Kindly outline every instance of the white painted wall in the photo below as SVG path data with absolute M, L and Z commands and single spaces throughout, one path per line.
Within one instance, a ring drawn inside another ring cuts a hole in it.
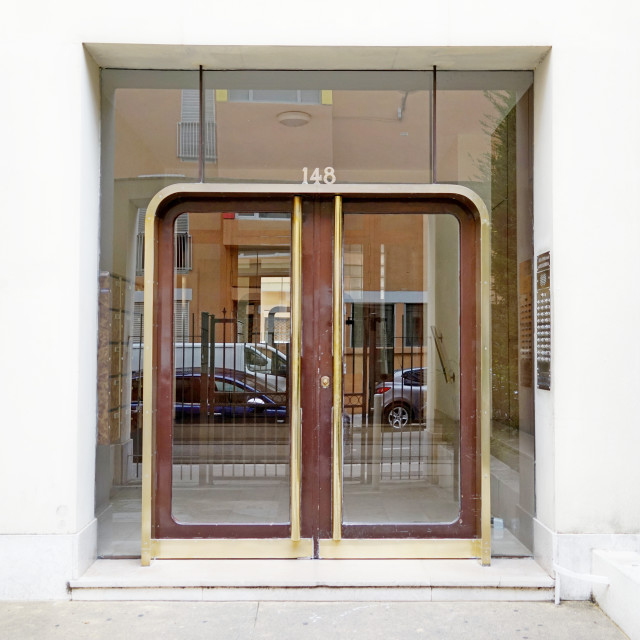
M 206 53 L 207 61 L 225 67 L 266 64 L 276 57 L 300 68 L 326 60 L 327 66 L 429 67 L 436 61 L 443 69 L 478 63 L 478 68 L 513 68 L 522 63 L 519 52 L 481 49 L 453 50 L 444 47 L 553 46 L 553 52 L 538 68 L 535 83 L 535 253 L 552 250 L 553 315 L 553 391 L 537 391 L 537 519 L 552 531 L 563 533 L 640 533 L 640 427 L 640 347 L 636 338 L 640 317 L 637 202 L 640 138 L 639 40 L 640 7 L 624 0 L 612 0 L 604 7 L 576 9 L 550 0 L 521 4 L 500 0 L 430 3 L 396 2 L 390 12 L 363 0 L 268 4 L 255 0 L 225 4 L 186 0 L 179 6 L 166 0 L 120 0 L 99 4 L 65 0 L 58 3 L 11 3 L 0 22 L 0 80 L 5 90 L 0 105 L 4 142 L 0 162 L 4 240 L 0 258 L 0 296 L 3 322 L 0 334 L 0 401 L 2 408 L 0 459 L 0 534 L 11 535 L 12 544 L 24 534 L 48 534 L 55 540 L 92 530 L 95 441 L 95 395 L 99 185 L 98 72 L 81 47 L 83 42 L 217 46 Z M 132 67 L 144 60 L 160 65 L 183 56 L 178 66 L 197 64 L 204 53 L 198 49 L 119 48 L 92 49 Z M 291 56 L 283 49 L 239 52 L 233 45 L 387 47 L 346 52 L 330 49 Z M 26 535 L 9 556 L 15 567 L 47 563 L 47 553 L 34 554 Z M 83 564 L 65 560 L 65 580 Z M 60 593 L 43 585 L 24 597 Z M 440 47 L 409 50 L 395 47 Z
M 2 42 L 0 60 L 2 81 L 7 90 L 0 108 L 3 127 L 2 179 L 3 249 L 0 253 L 0 284 L 3 326 L 0 338 L 0 392 L 3 420 L 0 460 L 0 533 L 71 533 L 86 525 L 93 516 L 93 489 L 91 485 L 95 423 L 95 350 L 96 320 L 99 163 L 98 72 L 80 47 L 50 42 L 45 60 L 41 49 L 24 47 L 17 57 L 15 44 Z
M 93 509 L 96 414 L 96 313 L 99 182 L 99 73 L 81 47 L 55 42 L 33 46 L 2 41 L 0 45 L 0 76 L 5 89 L 0 107 L 0 120 L 3 124 L 2 183 L 3 248 L 0 252 L 0 296 L 3 321 L 0 336 L 0 405 L 2 409 L 2 444 L 0 448 L 0 566 L 1 597 L 66 597 L 65 583 L 70 577 L 85 570 L 95 553 Z
M 637 188 L 640 159 L 638 155 L 640 95 L 636 82 L 627 82 L 632 73 L 625 61 L 640 61 L 638 51 L 622 50 L 611 42 L 612 50 L 582 65 L 587 45 L 554 49 L 552 56 L 553 175 L 552 270 L 554 375 L 556 527 L 560 532 L 640 532 L 640 466 L 637 461 L 640 444 L 638 384 L 640 355 L 637 333 L 639 314 L 637 243 L 639 228 L 637 206 L 631 195 Z

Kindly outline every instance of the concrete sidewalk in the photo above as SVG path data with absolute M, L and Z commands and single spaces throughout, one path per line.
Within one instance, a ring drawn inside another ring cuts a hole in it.
M 163 640 L 234 639 L 242 640 L 275 639 L 281 640 L 320 639 L 405 640 L 411 638 L 442 640 L 461 638 L 475 640 L 516 639 L 529 640 L 623 640 L 628 637 L 594 604 L 587 602 L 566 602 L 557 607 L 553 603 L 511 602 L 351 602 L 90 602 L 57 601 L 53 602 L 0 602 L 0 636 L 1 640 L 100 639 L 114 640 L 122 638 Z

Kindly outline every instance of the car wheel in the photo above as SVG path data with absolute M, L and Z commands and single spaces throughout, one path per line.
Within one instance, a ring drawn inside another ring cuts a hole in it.
M 410 421 L 410 409 L 405 405 L 391 405 L 385 412 L 385 416 L 384 421 L 386 425 L 395 430 L 403 429 Z

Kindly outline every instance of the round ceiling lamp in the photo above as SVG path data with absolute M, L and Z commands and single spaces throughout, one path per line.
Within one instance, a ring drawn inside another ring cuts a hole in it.
M 289 127 L 297 127 L 305 125 L 311 120 L 311 115 L 305 112 L 299 111 L 286 111 L 277 115 L 277 120 L 282 124 Z

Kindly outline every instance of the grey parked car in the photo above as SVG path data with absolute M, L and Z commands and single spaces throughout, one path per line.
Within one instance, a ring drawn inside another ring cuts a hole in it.
M 383 425 L 396 429 L 401 429 L 413 422 L 422 422 L 427 393 L 426 378 L 426 368 L 419 367 L 399 370 L 395 371 L 392 380 L 377 385 L 375 394 L 383 394 L 383 404 L 382 409 Z

